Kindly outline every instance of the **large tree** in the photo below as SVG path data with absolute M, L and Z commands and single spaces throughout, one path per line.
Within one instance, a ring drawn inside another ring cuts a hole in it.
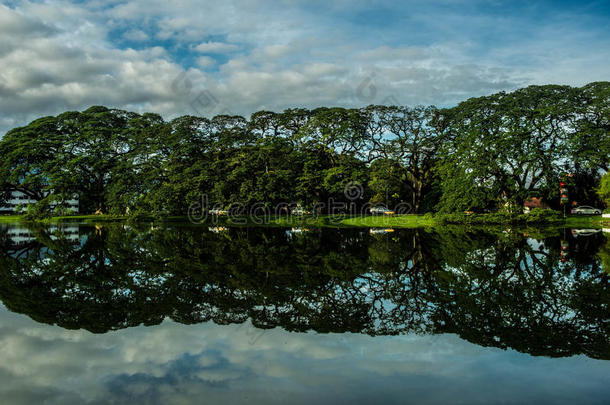
M 577 169 L 581 167 L 594 170 L 610 171 L 610 82 L 594 82 L 583 87 L 578 91 L 579 95 L 577 107 L 578 114 L 575 123 L 575 132 L 569 143 L 571 149 L 574 165 Z
M 162 121 L 158 115 L 150 114 L 141 115 L 119 110 L 113 110 L 103 107 L 93 107 L 83 112 L 68 112 L 55 117 L 49 117 L 37 120 L 24 127 L 15 129 L 9 132 L 0 144 L 0 148 L 6 152 L 0 171 L 0 182 L 4 185 L 3 189 L 21 191 L 42 205 L 56 204 L 76 196 L 80 198 L 81 211 L 109 210 L 109 190 L 113 188 L 114 202 L 122 200 L 117 196 L 128 192 L 129 178 L 134 176 L 139 159 L 133 157 L 139 146 L 149 141 L 140 135 L 152 127 L 159 125 Z M 117 189 L 118 185 L 122 185 L 123 189 Z
M 443 140 L 434 126 L 437 110 L 434 106 L 428 107 L 419 106 L 414 108 L 393 106 L 389 107 L 378 106 L 376 108 L 381 127 L 383 138 L 378 144 L 380 154 L 387 159 L 391 159 L 400 163 L 404 174 L 403 177 L 411 191 L 410 202 L 415 213 L 419 212 L 425 189 L 432 184 L 438 153 Z
M 24 127 L 16 128 L 7 133 L 0 143 L 0 153 L 2 157 L 0 164 L 0 186 L 2 193 L 0 200 L 6 200 L 11 193 L 16 191 L 24 194 L 29 198 L 36 201 L 41 201 L 47 198 L 50 191 L 50 173 L 64 170 L 55 160 L 60 156 L 63 140 L 58 128 L 56 117 L 45 117 L 36 120 Z
M 569 162 L 567 142 L 573 134 L 572 126 L 576 116 L 577 91 L 569 86 L 532 86 L 509 93 L 499 93 L 486 97 L 474 98 L 442 112 L 443 117 L 439 121 L 449 141 L 445 143 L 443 151 L 443 163 L 441 167 L 443 190 L 442 207 L 446 210 L 481 209 L 505 204 L 514 209 L 521 210 L 524 202 L 532 192 L 548 192 L 555 187 L 560 173 Z

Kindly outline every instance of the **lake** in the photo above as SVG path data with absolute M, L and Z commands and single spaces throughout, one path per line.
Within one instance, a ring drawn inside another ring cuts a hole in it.
M 229 228 L 179 225 L 69 224 L 48 227 L 0 224 L 0 395 L 4 403 L 92 404 L 253 403 L 530 403 L 607 403 L 610 392 L 610 234 L 597 230 L 567 229 L 471 229 L 457 226 L 435 229 Z

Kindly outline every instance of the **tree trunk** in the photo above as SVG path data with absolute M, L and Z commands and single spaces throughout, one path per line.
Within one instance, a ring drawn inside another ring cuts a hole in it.
M 421 181 L 415 181 L 415 182 L 412 193 L 412 199 L 413 211 L 415 214 L 419 213 L 419 209 L 420 207 L 422 194 L 423 184 Z

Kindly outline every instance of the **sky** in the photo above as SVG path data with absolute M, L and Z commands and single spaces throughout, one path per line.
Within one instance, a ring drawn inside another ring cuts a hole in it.
M 225 113 L 245 115 L 264 109 L 276 111 L 294 107 L 342 106 L 349 107 L 383 104 L 450 106 L 468 98 L 535 84 L 565 84 L 577 86 L 610 78 L 610 1 L 549 1 L 443 0 L 439 1 L 313 0 L 264 0 L 203 2 L 192 0 L 72 0 L 25 1 L 0 0 L 0 136 L 11 128 L 25 124 L 38 117 L 100 105 L 140 112 L 157 112 L 167 119 L 183 115 L 211 116 Z

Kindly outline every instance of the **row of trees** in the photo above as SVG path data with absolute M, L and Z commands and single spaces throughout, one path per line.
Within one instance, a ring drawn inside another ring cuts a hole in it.
M 82 212 L 102 211 L 108 213 L 144 212 L 165 215 L 182 215 L 205 194 L 210 203 L 276 206 L 280 202 L 298 203 L 307 208 L 330 200 L 393 205 L 403 201 L 411 204 L 415 212 L 441 210 L 446 212 L 466 210 L 482 211 L 508 205 L 519 209 L 526 198 L 534 194 L 557 201 L 557 182 L 562 173 L 573 173 L 583 180 L 574 185 L 575 199 L 593 204 L 600 175 L 608 170 L 610 154 L 610 82 L 596 82 L 580 88 L 565 86 L 533 86 L 515 91 L 470 99 L 453 108 L 377 106 L 355 109 L 334 108 L 290 109 L 280 113 L 259 111 L 248 120 L 240 116 L 221 115 L 210 119 L 186 115 L 168 122 L 155 114 L 140 114 L 101 107 L 39 119 L 26 126 L 9 131 L 0 142 L 0 188 L 5 196 L 17 189 L 39 202 L 34 210 L 46 214 L 52 205 L 79 195 Z M 343 195 L 348 184 L 362 185 L 356 197 Z

